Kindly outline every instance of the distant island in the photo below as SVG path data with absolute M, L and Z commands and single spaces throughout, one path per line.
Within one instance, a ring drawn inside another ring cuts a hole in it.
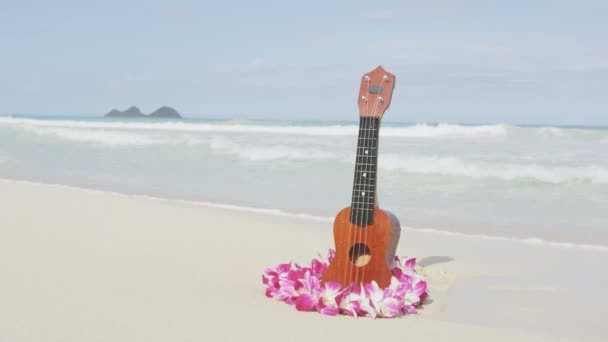
M 182 118 L 182 116 L 174 109 L 170 107 L 166 106 L 161 107 L 151 113 L 147 115 L 141 112 L 139 108 L 135 106 L 132 106 L 126 110 L 122 111 L 114 109 L 104 115 L 104 117 L 117 118 Z

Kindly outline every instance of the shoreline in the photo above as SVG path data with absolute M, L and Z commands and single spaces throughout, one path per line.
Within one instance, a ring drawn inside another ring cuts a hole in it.
M 174 197 L 165 197 L 153 195 L 92 188 L 76 185 L 57 183 L 49 183 L 22 179 L 0 178 L 0 182 L 9 182 L 46 186 L 51 186 L 61 188 L 80 190 L 94 193 L 115 195 L 150 200 L 174 202 L 205 207 L 232 210 L 242 212 L 247 212 L 291 218 L 316 220 L 314 221 L 333 223 L 333 217 L 326 217 L 302 213 L 294 213 L 274 208 L 262 208 L 245 206 L 226 203 L 218 203 L 209 201 L 192 199 L 186 199 Z M 547 240 L 546 238 L 521 236 L 506 236 L 490 234 L 476 233 L 481 229 L 473 229 L 470 233 L 460 231 L 431 228 L 406 226 L 402 224 L 401 229 L 425 233 L 442 235 L 447 237 L 452 236 L 470 238 L 483 240 L 504 241 L 511 241 L 520 243 L 526 245 L 533 245 L 570 249 L 577 249 L 604 252 L 608 252 L 608 244 L 591 244 L 583 242 L 574 242 L 567 240 Z

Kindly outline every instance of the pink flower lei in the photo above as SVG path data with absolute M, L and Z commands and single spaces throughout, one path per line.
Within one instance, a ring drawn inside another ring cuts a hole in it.
M 333 282 L 327 282 L 323 288 L 320 284 L 320 280 L 335 255 L 335 250 L 330 250 L 327 260 L 322 257 L 313 259 L 310 267 L 303 267 L 295 263 L 280 264 L 273 268 L 266 268 L 261 280 L 266 287 L 266 297 L 275 298 L 288 304 L 293 305 L 300 311 L 315 311 L 327 315 L 333 315 L 343 314 L 357 317 L 386 318 L 415 313 L 427 296 L 427 283 L 415 270 L 415 258 L 403 258 L 395 257 L 392 266 L 392 276 L 390 285 L 386 289 L 381 289 L 376 282 L 357 286 L 352 285 L 342 289 L 340 284 Z

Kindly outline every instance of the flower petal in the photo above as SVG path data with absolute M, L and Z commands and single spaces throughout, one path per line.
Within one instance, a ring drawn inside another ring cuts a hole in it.
M 312 296 L 311 296 L 307 294 L 300 294 L 295 301 L 295 305 L 297 310 L 300 311 L 311 311 L 314 309 L 315 305 L 315 301 Z

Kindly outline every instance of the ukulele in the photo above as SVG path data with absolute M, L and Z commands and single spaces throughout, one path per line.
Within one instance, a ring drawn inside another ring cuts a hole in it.
M 346 287 L 352 284 L 369 283 L 374 280 L 382 288 L 389 287 L 392 275 L 390 267 L 394 258 L 400 233 L 399 221 L 394 215 L 377 207 L 377 194 L 376 190 L 379 128 L 382 116 L 389 107 L 396 78 L 393 74 L 387 72 L 379 65 L 378 67 L 362 76 L 358 100 L 360 120 L 351 206 L 343 209 L 338 213 L 334 221 L 335 256 L 323 276 L 322 282 L 336 282 Z

